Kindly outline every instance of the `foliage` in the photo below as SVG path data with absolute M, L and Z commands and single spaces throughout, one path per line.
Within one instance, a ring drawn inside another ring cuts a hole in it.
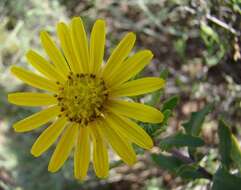
M 194 180 L 200 178 L 204 178 L 210 180 L 210 184 L 213 180 L 212 190 L 232 189 L 234 190 L 239 188 L 241 184 L 241 178 L 239 177 L 240 173 L 238 171 L 236 174 L 230 173 L 232 164 L 232 169 L 236 168 L 240 170 L 241 159 L 241 150 L 237 142 L 236 138 L 231 132 L 230 127 L 226 124 L 222 118 L 219 119 L 218 131 L 219 141 L 219 152 L 220 156 L 219 165 L 219 169 L 214 173 L 212 173 L 207 170 L 200 164 L 200 160 L 193 157 L 192 153 L 198 151 L 197 148 L 205 145 L 204 141 L 199 137 L 204 120 L 207 115 L 214 106 L 207 105 L 202 109 L 197 112 L 193 112 L 189 121 L 183 124 L 183 128 L 184 127 L 187 134 L 181 133 L 180 132 L 173 135 L 165 138 L 161 140 L 159 146 L 161 150 L 167 152 L 165 153 L 153 154 L 152 157 L 153 161 L 161 167 L 185 179 Z M 185 146 L 191 149 L 187 152 L 188 156 L 184 155 L 179 149 Z M 169 153 L 169 155 L 165 154 Z M 204 159 L 203 157 L 200 159 Z
M 167 150 L 172 148 L 176 148 L 185 147 L 185 146 L 194 148 L 197 147 L 202 146 L 204 145 L 204 141 L 201 138 L 186 134 L 180 133 L 178 133 L 176 134 L 166 138 L 163 138 L 160 142 L 159 147 L 163 150 Z
M 241 177 L 239 177 L 235 175 L 229 173 L 226 169 L 222 168 L 221 168 L 215 173 L 214 178 L 214 180 L 212 190 L 225 190 L 227 189 L 232 190 L 236 190 L 240 188 L 241 182 Z
M 201 110 L 197 112 L 193 112 L 191 115 L 191 117 L 189 121 L 185 123 L 183 123 L 183 127 L 185 128 L 186 133 L 191 135 L 198 136 L 200 134 L 202 125 L 207 114 L 211 111 L 212 107 L 212 105 L 208 105 L 206 106 Z

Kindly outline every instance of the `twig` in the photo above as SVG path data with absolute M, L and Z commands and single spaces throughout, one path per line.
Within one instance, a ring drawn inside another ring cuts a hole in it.
M 206 17 L 208 20 L 222 27 L 230 32 L 235 35 L 240 35 L 236 30 L 226 23 L 209 14 L 207 14 Z
M 0 182 L 4 182 L 3 183 L 11 186 L 16 187 L 17 185 L 12 178 L 11 174 L 3 167 L 1 167 L 0 170 Z

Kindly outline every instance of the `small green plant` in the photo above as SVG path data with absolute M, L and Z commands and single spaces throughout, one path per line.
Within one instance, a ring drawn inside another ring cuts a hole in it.
M 210 103 L 200 110 L 192 113 L 190 119 L 186 122 L 182 124 L 183 130 L 172 135 L 161 139 L 157 146 L 160 148 L 160 153 L 151 154 L 153 161 L 160 167 L 182 178 L 187 181 L 193 181 L 199 179 L 207 179 L 211 185 L 212 183 L 212 190 L 236 190 L 240 188 L 241 182 L 240 172 L 241 160 L 241 151 L 237 139 L 232 133 L 229 125 L 225 122 L 223 118 L 219 118 L 218 127 L 218 136 L 219 142 L 217 147 L 207 147 L 204 140 L 201 135 L 202 127 L 206 116 L 213 111 L 215 106 Z M 218 167 L 214 172 L 206 163 L 208 155 L 201 152 L 200 149 L 206 146 L 206 149 L 215 149 L 218 153 L 217 160 L 213 158 L 212 162 Z M 166 101 L 163 106 L 165 114 L 165 108 L 172 112 L 173 108 L 177 105 L 176 96 Z M 171 115 L 172 114 L 168 114 L 165 119 L 166 122 Z M 159 137 L 154 135 L 154 139 Z

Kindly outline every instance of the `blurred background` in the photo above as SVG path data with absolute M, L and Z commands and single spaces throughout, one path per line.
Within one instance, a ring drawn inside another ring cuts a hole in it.
M 31 48 L 45 55 L 40 45 L 39 35 L 40 29 L 46 29 L 56 39 L 55 27 L 57 22 L 70 20 L 72 16 L 81 16 L 85 23 L 88 32 L 97 18 L 105 18 L 108 27 L 105 59 L 110 53 L 127 31 L 134 31 L 137 35 L 137 42 L 134 50 L 149 49 L 155 54 L 152 63 L 139 75 L 144 76 L 159 76 L 161 72 L 168 71 L 167 84 L 165 90 L 160 93 L 161 97 L 152 94 L 136 98 L 140 101 L 159 107 L 165 99 L 173 95 L 180 95 L 180 101 L 173 114 L 166 129 L 155 139 L 158 144 L 158 139 L 181 129 L 181 124 L 190 117 L 190 113 L 198 110 L 208 103 L 215 103 L 215 108 L 205 121 L 202 134 L 207 147 L 215 147 L 217 143 L 217 117 L 221 114 L 232 123 L 232 132 L 240 139 L 241 131 L 241 74 L 240 34 L 241 28 L 241 0 L 121 0 L 13 0 L 0 0 L 0 190 L 44 190 L 49 189 L 53 190 L 110 189 L 117 190 L 128 189 L 167 190 L 171 189 L 182 190 L 195 190 L 208 189 L 210 184 L 204 180 L 197 180 L 188 182 L 160 168 L 154 164 L 150 157 L 150 153 L 138 149 L 139 154 L 138 161 L 132 168 L 120 163 L 117 157 L 112 156 L 111 167 L 109 178 L 105 180 L 98 180 L 90 168 L 89 176 L 85 182 L 78 182 L 73 179 L 72 159 L 69 159 L 62 170 L 54 175 L 47 172 L 48 161 L 53 149 L 37 159 L 30 155 L 30 148 L 42 129 L 26 134 L 15 134 L 11 127 L 12 123 L 33 113 L 39 109 L 10 105 L 6 99 L 8 92 L 19 91 L 31 89 L 10 75 L 9 68 L 14 64 L 28 68 L 24 54 Z M 215 168 L 215 161 L 217 153 L 206 148 L 208 168 Z

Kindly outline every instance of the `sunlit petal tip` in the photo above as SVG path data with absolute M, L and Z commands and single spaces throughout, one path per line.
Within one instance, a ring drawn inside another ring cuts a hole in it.
M 25 53 L 25 58 L 26 56 L 27 60 L 32 58 L 35 54 L 34 50 L 29 50 Z
M 64 22 L 62 21 L 61 21 L 57 23 L 56 27 L 57 31 L 59 27 L 61 29 L 64 27 L 68 25 Z
M 83 174 L 78 174 L 74 173 L 74 178 L 79 181 L 81 182 L 85 180 L 87 177 L 88 176 L 87 173 Z
M 164 119 L 164 116 L 162 112 L 160 112 L 160 122 L 158 123 L 162 123 Z
M 13 128 L 15 132 L 19 133 L 28 132 L 24 130 L 23 130 L 21 126 L 20 127 L 17 123 L 13 125 Z
M 82 20 L 81 17 L 77 16 L 74 16 L 71 20 L 72 22 L 78 20 Z
M 97 177 L 103 179 L 107 179 L 109 175 L 109 173 L 105 174 L 100 175 L 96 174 Z
M 106 26 L 106 21 L 103 19 L 97 19 L 94 24 L 94 27 L 98 27 L 97 26 L 104 29 Z
M 41 154 L 36 152 L 35 153 L 33 149 L 31 149 L 30 153 L 35 157 L 39 157 Z
M 152 123 L 159 124 L 163 122 L 164 118 L 164 117 L 163 113 L 159 111 L 159 115 L 156 119 L 155 121 L 151 122 Z
M 13 98 L 12 94 L 8 94 L 7 97 L 8 102 L 13 103 Z
M 86 180 L 87 176 L 87 175 L 82 177 L 78 176 L 74 176 L 74 178 L 80 182 L 82 182 Z
M 15 75 L 16 71 L 17 71 L 18 67 L 13 65 L 13 66 L 10 67 L 10 69 L 11 73 Z
M 105 23 L 106 23 L 104 19 L 97 19 L 95 23 L 96 24 L 104 25 L 105 27 Z
M 13 127 L 14 131 L 18 133 L 24 133 L 29 131 L 22 128 L 22 127 L 16 124 L 14 124 Z
M 81 17 L 76 16 L 71 19 L 71 24 L 73 27 L 73 24 L 78 24 L 79 23 L 84 26 L 84 23 Z
M 166 85 L 166 80 L 165 80 L 161 78 L 160 79 L 160 84 L 163 89 Z
M 139 55 L 142 59 L 147 58 L 145 59 L 151 60 L 153 57 L 154 56 L 151 50 L 145 49 L 146 50 L 142 50 L 136 53 L 135 55 Z
M 26 58 L 27 57 L 31 56 L 34 52 L 33 50 L 28 50 L 25 54 Z
M 130 157 L 130 161 L 127 163 L 129 166 L 133 166 L 136 162 L 137 160 L 136 156 L 131 158 Z
M 153 148 L 154 144 L 153 145 L 153 140 L 151 140 L 151 143 L 150 141 L 148 145 L 146 142 L 146 149 L 149 150 Z
M 144 145 L 146 145 L 141 147 L 147 150 L 149 150 L 153 148 L 154 144 L 152 139 L 150 138 L 148 138 L 148 141 L 145 141 Z M 146 140 L 146 139 L 145 138 L 145 140 Z
M 109 167 L 108 170 L 104 171 L 98 172 L 95 171 L 96 176 L 99 178 L 104 179 L 108 178 L 109 174 Z
M 55 165 L 48 165 L 48 171 L 52 173 L 54 173 L 58 171 L 59 169 L 55 167 L 53 166 Z
M 128 35 L 128 37 L 134 41 L 136 40 L 136 34 L 134 32 L 130 32 L 126 35 Z
M 60 29 L 61 30 L 63 29 L 61 28 L 65 26 L 65 23 L 63 22 L 58 22 L 56 26 L 57 33 Z
M 148 50 L 144 50 L 143 54 L 144 53 L 146 54 L 146 58 L 147 57 L 153 58 L 154 55 L 153 55 L 152 51 Z
M 13 127 L 14 131 L 19 133 L 22 132 L 24 131 L 20 130 L 22 129 L 17 126 L 13 125 Z
M 100 18 L 101 19 L 97 19 L 94 24 L 93 27 L 93 28 L 97 27 L 103 29 L 105 29 L 106 25 L 106 21 L 105 20 Z
M 61 21 L 57 23 L 57 27 L 59 25 L 66 25 L 66 23 L 62 21 Z
M 47 31 L 43 30 L 41 30 L 39 36 L 40 34 L 40 38 L 41 40 L 45 37 L 47 36 L 45 35 L 48 35 Z

